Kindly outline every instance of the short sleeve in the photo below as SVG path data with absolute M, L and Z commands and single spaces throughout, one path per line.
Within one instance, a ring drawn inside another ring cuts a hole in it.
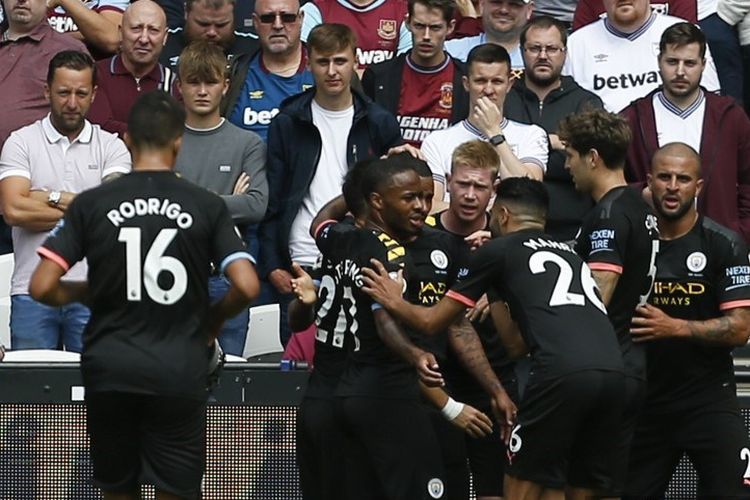
M 630 235 L 630 227 L 626 218 L 623 214 L 614 212 L 611 217 L 605 218 L 600 217 L 586 226 L 577 239 L 576 246 L 577 252 L 593 271 L 608 271 L 622 274 L 625 257 L 626 243 Z
M 503 257 L 504 253 L 502 241 L 498 239 L 488 242 L 478 249 L 472 252 L 469 258 L 468 267 L 459 269 L 458 275 L 458 282 L 447 292 L 446 296 L 463 304 L 468 307 L 474 307 L 477 301 L 490 287 L 492 283 L 499 282 L 502 278 Z
M 433 179 L 434 181 L 444 185 L 446 184 L 446 173 L 443 166 L 441 151 L 438 141 L 439 135 L 435 135 L 435 131 L 425 137 L 420 149 L 432 173 Z
M 246 259 L 255 264 L 255 261 L 246 248 L 242 240 L 239 232 L 232 220 L 225 203 L 216 195 L 213 205 L 216 215 L 214 218 L 213 231 L 213 261 L 218 264 L 219 269 L 223 273 L 228 265 L 239 259 Z
M 720 309 L 723 311 L 739 307 L 750 307 L 750 262 L 748 258 L 748 247 L 737 234 L 731 240 L 719 240 L 722 244 L 721 254 L 723 254 L 722 265 L 718 270 L 719 275 L 715 277 L 716 287 Z
M 3 146 L 0 156 L 0 180 L 10 177 L 19 176 L 31 180 L 31 170 L 29 148 L 27 143 L 19 133 L 12 133 Z
M 540 127 L 534 125 L 529 128 L 528 132 L 524 134 L 524 138 L 519 145 L 518 158 L 521 163 L 528 164 L 533 164 L 539 166 L 543 172 L 546 172 L 549 153 L 549 145 L 547 133 Z
M 113 134 L 105 133 L 110 136 L 110 142 L 106 150 L 106 156 L 104 159 L 104 164 L 102 170 L 102 176 L 103 178 L 115 173 L 126 174 L 130 172 L 132 167 L 131 156 L 124 142 Z

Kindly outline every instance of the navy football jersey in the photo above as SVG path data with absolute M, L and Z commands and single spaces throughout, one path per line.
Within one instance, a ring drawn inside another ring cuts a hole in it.
M 466 277 L 446 295 L 472 308 L 482 294 L 490 290 L 490 300 L 502 300 L 508 304 L 512 317 L 516 320 L 531 355 L 532 369 L 540 379 L 563 376 L 578 371 L 592 369 L 623 371 L 622 358 L 615 334 L 599 297 L 589 268 L 567 244 L 553 240 L 541 231 L 530 229 L 516 232 L 490 241 L 472 253 Z

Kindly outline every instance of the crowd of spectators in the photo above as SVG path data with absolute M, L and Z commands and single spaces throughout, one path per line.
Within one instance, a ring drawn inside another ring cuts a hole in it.
M 745 113 L 750 105 L 750 4 L 737 0 L 538 0 L 312 0 L 301 5 L 298 0 L 92 0 L 2 0 L 0 51 L 0 104 L 4 111 L 0 126 L 0 192 L 5 228 L 0 250 L 17 254 L 12 289 L 12 346 L 78 348 L 50 333 L 39 345 L 21 343 L 29 309 L 25 280 L 36 259 L 33 246 L 59 220 L 72 196 L 111 173 L 127 170 L 127 159 L 120 159 L 129 109 L 142 93 L 162 88 L 183 100 L 188 111 L 184 151 L 177 160 L 177 171 L 224 196 L 257 262 L 264 283 L 261 303 L 280 303 L 283 315 L 291 296 L 292 260 L 311 267 L 318 253 L 307 231 L 309 221 L 326 202 L 338 195 L 346 172 L 356 161 L 405 149 L 424 156 L 434 175 L 436 212 L 447 206 L 451 154 L 461 142 L 479 138 L 495 146 L 502 160 L 499 177 L 526 176 L 543 179 L 552 196 L 548 230 L 558 238 L 572 239 L 592 201 L 574 190 L 557 128 L 564 116 L 597 106 L 624 114 L 634 131 L 625 172 L 630 183 L 643 183 L 652 154 L 666 142 L 683 141 L 701 153 L 707 178 L 698 200 L 700 210 L 750 240 L 750 123 Z M 216 75 L 199 68 L 183 75 L 182 56 L 198 42 L 203 53 L 216 54 L 205 45 L 221 48 L 227 75 Z M 319 32 L 317 59 L 311 59 L 309 46 L 315 27 L 324 23 L 346 25 L 353 31 L 354 61 Z M 228 352 L 241 354 L 244 339 L 240 333 Z M 512 70 L 509 77 L 495 69 L 506 60 Z M 282 315 L 282 343 L 292 335 Z M 57 71 L 49 63 L 59 56 Z

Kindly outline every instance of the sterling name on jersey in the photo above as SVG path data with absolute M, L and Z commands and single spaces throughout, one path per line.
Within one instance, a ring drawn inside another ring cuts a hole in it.
M 316 231 L 316 243 L 322 254 L 319 268 L 316 273 L 319 278 L 315 323 L 317 328 L 315 345 L 314 370 L 309 382 L 306 397 L 328 398 L 333 395 L 344 370 L 349 353 L 363 351 L 365 359 L 374 356 L 379 359 L 384 355 L 377 344 L 379 340 L 372 311 L 380 307 L 368 295 L 361 291 L 362 283 L 361 268 L 370 265 L 371 257 L 380 260 L 390 272 L 395 272 L 404 265 L 405 249 L 383 232 L 359 228 L 348 222 L 325 221 Z
M 632 316 L 637 305 L 645 304 L 656 272 L 656 258 L 659 248 L 657 221 L 638 191 L 622 185 L 607 192 L 583 219 L 575 247 L 576 251 L 592 270 L 616 273 L 619 277 L 607 310 L 622 349 L 626 375 L 642 379 L 646 378 L 646 356 L 644 344 L 633 344 L 630 329 Z
M 636 99 L 644 96 L 661 84 L 658 67 L 659 43 L 663 32 L 671 26 L 684 20 L 672 16 L 653 13 L 642 27 L 631 33 L 625 33 L 618 30 L 605 18 L 590 24 L 573 33 L 568 40 L 567 53 L 563 74 L 570 75 L 584 88 L 597 94 L 602 100 L 609 111 L 618 112 Z M 710 91 L 719 91 L 719 83 L 714 62 L 707 46 L 706 57 L 706 64 L 701 83 L 703 87 Z
M 491 240 L 472 253 L 466 277 L 445 295 L 470 307 L 487 291 L 491 301 L 503 300 L 508 304 L 512 317 L 517 321 L 525 342 L 531 352 L 532 369 L 541 380 L 558 377 L 579 371 L 595 369 L 621 372 L 623 368 L 622 357 L 614 331 L 595 289 L 595 284 L 589 268 L 567 244 L 552 239 L 539 230 L 530 229 L 516 232 Z
M 453 84 L 455 67 L 450 58 L 446 57 L 444 63 L 434 68 L 423 68 L 413 63 L 407 55 L 403 69 L 397 118 L 399 122 L 403 139 L 414 146 L 419 147 L 426 136 L 436 130 L 448 128 L 453 106 Z
M 737 234 L 706 217 L 700 217 L 693 228 L 679 239 L 662 241 L 657 261 L 657 274 L 649 301 L 672 317 L 690 320 L 703 320 L 720 317 L 722 313 L 738 307 L 750 307 L 750 266 L 747 246 Z M 705 344 L 689 339 L 666 339 L 648 343 L 648 399 L 652 412 L 662 408 L 672 410 L 700 405 L 713 399 L 721 388 L 734 385 L 734 374 L 731 347 Z
M 87 391 L 117 391 L 204 399 L 208 364 L 205 327 L 209 307 L 208 280 L 211 261 L 223 272 L 230 263 L 239 258 L 252 259 L 246 251 L 223 199 L 167 171 L 137 171 L 79 194 L 39 251 L 40 255 L 55 261 L 64 269 L 85 257 L 89 266 L 88 280 L 91 298 L 91 317 L 84 332 L 84 351 L 81 358 L 82 375 Z

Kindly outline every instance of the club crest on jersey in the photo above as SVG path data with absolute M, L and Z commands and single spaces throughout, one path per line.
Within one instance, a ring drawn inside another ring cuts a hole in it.
M 443 83 L 440 88 L 440 99 L 438 104 L 441 108 L 450 110 L 452 109 L 453 99 L 453 83 Z
M 397 36 L 397 25 L 396 20 L 388 19 L 381 19 L 379 22 L 379 26 L 377 32 L 379 37 L 385 40 L 394 40 Z
M 444 493 L 444 484 L 441 479 L 437 478 L 433 478 L 428 481 L 427 486 L 428 492 L 431 498 L 436 499 L 442 498 Z
M 701 252 L 693 252 L 687 257 L 686 264 L 688 268 L 691 272 L 697 273 L 705 269 L 707 261 L 706 255 Z
M 448 257 L 443 251 L 439 250 L 433 250 L 430 255 L 430 259 L 433 265 L 437 268 L 443 270 L 448 267 Z

